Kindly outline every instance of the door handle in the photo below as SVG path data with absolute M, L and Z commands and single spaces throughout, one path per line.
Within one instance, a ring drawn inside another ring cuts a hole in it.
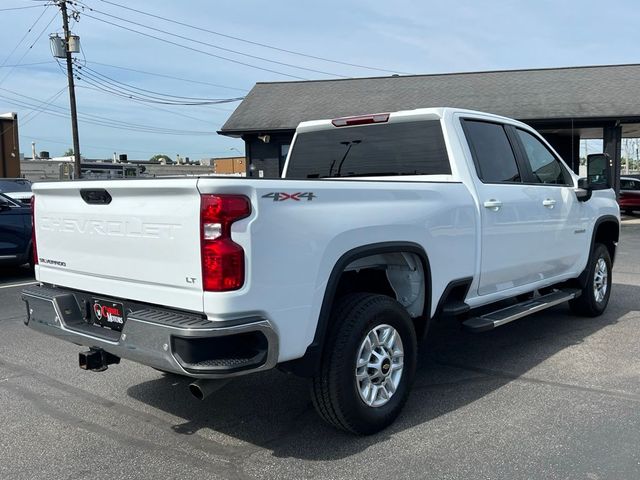
M 493 211 L 498 211 L 502 206 L 502 202 L 498 200 L 494 199 L 490 199 L 486 201 L 483 203 L 484 207 Z
M 552 199 L 547 198 L 542 202 L 543 206 L 548 208 L 551 209 L 555 207 L 556 201 Z

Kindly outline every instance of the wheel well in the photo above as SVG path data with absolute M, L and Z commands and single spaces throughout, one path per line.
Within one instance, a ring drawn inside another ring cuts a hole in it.
M 330 327 L 331 311 L 336 301 L 348 293 L 365 292 L 383 294 L 395 299 L 406 308 L 416 327 L 416 334 L 420 335 L 428 329 L 431 305 L 431 274 L 429 261 L 426 252 L 419 244 L 408 242 L 385 242 L 360 247 L 347 252 L 336 262 L 328 280 L 313 340 L 302 358 L 280 364 L 281 369 L 302 376 L 312 376 L 317 372 L 323 352 L 324 343 L 327 331 Z
M 609 252 L 612 262 L 614 261 L 616 246 L 619 239 L 619 224 L 615 221 L 610 221 L 606 220 L 597 225 L 594 237 L 594 243 L 601 243 L 605 245 Z
M 357 259 L 348 264 L 340 276 L 334 302 L 346 294 L 361 292 L 376 293 L 386 295 L 398 301 L 407 311 L 412 318 L 422 317 L 425 309 L 425 276 L 421 261 L 416 254 L 403 252 L 395 252 L 393 253 L 375 254 Z
M 590 255 L 594 248 L 595 243 L 602 243 L 608 250 L 613 265 L 617 245 L 620 229 L 617 217 L 607 216 L 597 220 L 591 242 Z M 574 280 L 570 281 L 570 283 L 577 283 L 578 288 L 584 288 L 588 282 L 587 278 L 589 269 L 589 265 L 587 265 L 581 274 Z

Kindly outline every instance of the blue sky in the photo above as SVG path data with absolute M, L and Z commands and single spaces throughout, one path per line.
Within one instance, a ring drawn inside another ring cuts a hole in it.
M 108 0 L 115 3 L 240 38 L 329 59 L 405 73 L 429 73 L 627 63 L 640 62 L 637 46 L 640 12 L 637 2 L 629 1 L 482 1 L 459 0 L 454 2 L 353 0 L 312 2 L 294 1 Z M 390 73 L 297 56 L 192 29 L 130 11 L 101 0 L 81 0 L 86 5 L 104 13 L 85 10 L 86 14 L 259 68 L 254 68 L 189 50 L 136 34 L 82 14 L 72 30 L 81 37 L 84 53 L 76 58 L 101 74 L 131 86 L 171 95 L 208 98 L 231 98 L 244 95 L 256 82 L 330 78 L 386 75 Z M 214 134 L 230 115 L 238 102 L 212 106 L 189 106 L 145 105 L 95 90 L 81 79 L 77 87 L 78 109 L 81 113 L 129 123 L 198 134 L 175 135 L 126 131 L 80 122 L 81 153 L 90 158 L 107 158 L 114 152 L 129 154 L 129 158 L 146 159 L 156 152 L 193 158 L 232 155 L 243 150 L 243 142 Z M 50 54 L 48 34 L 62 30 L 59 14 L 48 28 L 44 28 L 55 15 L 54 6 L 2 11 L 2 9 L 45 3 L 37 0 L 0 0 L 0 65 L 48 62 L 37 65 L 0 68 L 0 113 L 15 110 L 24 121 L 20 126 L 21 150 L 29 155 L 32 140 L 37 142 L 37 149 L 59 154 L 72 145 L 69 120 L 20 105 L 49 99 L 65 87 L 66 79 Z M 270 60 L 328 73 L 324 74 L 268 62 L 169 36 L 166 32 Z M 99 65 L 107 64 L 203 82 L 192 83 Z M 65 90 L 47 109 L 68 109 L 68 97 Z M 46 12 L 10 58 L 6 57 L 46 7 Z M 145 25 L 148 29 L 103 15 L 105 13 Z

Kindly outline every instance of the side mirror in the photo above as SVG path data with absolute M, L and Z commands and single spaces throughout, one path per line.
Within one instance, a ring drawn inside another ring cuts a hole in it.
M 611 189 L 613 185 L 613 163 L 608 154 L 604 153 L 599 154 L 593 154 L 587 155 L 587 188 L 591 190 Z
M 589 186 L 587 178 L 579 178 L 578 181 L 578 188 L 575 189 L 575 193 L 578 201 L 585 202 L 589 200 L 592 195 L 592 190 Z
M 1 197 L 0 198 L 0 211 L 10 210 L 10 203 L 5 198 Z

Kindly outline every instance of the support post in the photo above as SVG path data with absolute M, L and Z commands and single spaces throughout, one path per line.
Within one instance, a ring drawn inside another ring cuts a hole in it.
M 605 126 L 603 129 L 603 149 L 605 154 L 606 152 L 613 161 L 614 176 L 614 180 L 613 184 L 616 195 L 619 195 L 620 189 L 621 154 L 622 127 L 618 124 L 613 124 L 610 126 Z

